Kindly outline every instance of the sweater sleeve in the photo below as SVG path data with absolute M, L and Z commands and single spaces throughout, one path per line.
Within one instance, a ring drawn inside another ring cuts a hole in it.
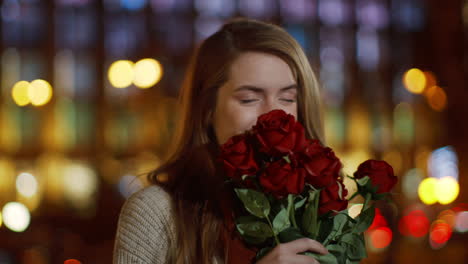
M 151 185 L 132 195 L 123 205 L 119 218 L 114 247 L 113 260 L 113 264 L 160 264 L 167 263 L 168 252 L 175 235 L 175 229 L 172 219 L 172 212 L 171 197 L 160 186 Z

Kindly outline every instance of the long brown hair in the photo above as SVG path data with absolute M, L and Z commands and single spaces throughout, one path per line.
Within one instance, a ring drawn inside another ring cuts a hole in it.
M 192 59 L 180 94 L 181 114 L 174 138 L 166 158 L 160 167 L 149 173 L 148 178 L 151 183 L 163 186 L 173 199 L 177 240 L 171 245 L 170 258 L 171 263 L 211 263 L 215 255 L 225 256 L 228 252 L 224 251 L 219 235 L 223 227 L 223 221 L 220 202 L 224 192 L 222 178 L 216 172 L 215 158 L 217 149 L 217 143 L 211 122 L 216 102 L 217 89 L 228 80 L 230 66 L 239 55 L 248 51 L 267 53 L 277 56 L 287 63 L 295 76 L 298 87 L 298 119 L 305 127 L 308 138 L 316 138 L 324 145 L 322 113 L 318 82 L 300 45 L 282 28 L 272 24 L 241 18 L 226 23 L 221 29 L 201 43 Z

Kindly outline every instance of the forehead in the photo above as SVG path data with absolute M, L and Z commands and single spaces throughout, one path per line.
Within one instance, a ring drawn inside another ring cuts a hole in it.
M 284 87 L 295 83 L 295 79 L 290 67 L 285 61 L 275 55 L 257 52 L 245 52 L 236 59 L 231 66 L 229 77 L 231 82 L 237 85 L 241 85 L 245 84 L 258 86 L 261 87 Z

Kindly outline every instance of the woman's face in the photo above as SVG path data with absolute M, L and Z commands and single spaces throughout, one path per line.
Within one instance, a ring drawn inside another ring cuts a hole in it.
M 256 123 L 257 117 L 274 109 L 281 109 L 293 115 L 297 118 L 297 85 L 290 67 L 283 60 L 276 56 L 264 53 L 256 52 L 245 52 L 234 61 L 231 67 L 229 75 L 229 79 L 218 91 L 213 123 L 215 133 L 219 144 L 223 144 L 231 137 L 241 133 L 249 129 Z

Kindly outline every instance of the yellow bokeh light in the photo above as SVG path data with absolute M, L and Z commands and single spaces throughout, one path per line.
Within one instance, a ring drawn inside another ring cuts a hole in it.
M 424 203 L 429 205 L 435 203 L 439 200 L 438 199 L 436 195 L 436 187 L 438 183 L 437 179 L 429 177 L 421 181 L 418 188 L 418 193 L 420 200 Z
M 448 204 L 452 202 L 458 197 L 459 191 L 459 185 L 456 179 L 452 178 L 454 177 L 444 177 L 440 179 L 437 183 L 435 190 L 435 194 L 439 203 L 444 204 Z
M 16 187 L 18 192 L 22 195 L 26 197 L 31 197 L 35 195 L 37 193 L 38 189 L 38 183 L 36 179 L 32 174 L 28 173 L 22 173 L 17 177 L 16 182 Z
M 447 101 L 447 96 L 445 92 L 441 87 L 437 86 L 433 86 L 428 89 L 426 93 L 426 97 L 431 108 L 437 111 L 441 111 L 446 107 Z
M 404 74 L 403 78 L 403 82 L 407 90 L 411 92 L 412 93 L 419 94 L 423 92 L 426 86 L 426 77 L 424 73 L 420 70 L 415 68 L 409 70 Z
M 348 215 L 353 218 L 356 218 L 361 212 L 363 208 L 363 204 L 355 204 L 350 207 L 349 207 L 348 211 Z
M 52 87 L 47 81 L 40 79 L 31 82 L 28 88 L 28 95 L 29 99 L 33 105 L 38 106 L 44 105 L 49 102 L 52 97 Z
M 129 86 L 132 84 L 134 77 L 134 71 L 133 66 L 134 68 L 133 62 L 132 62 L 128 60 L 120 60 L 111 64 L 108 71 L 108 77 L 110 82 L 114 87 L 119 88 L 124 88 Z
M 147 59 L 143 59 L 137 62 L 134 67 L 134 79 L 133 81 L 136 86 L 143 89 L 152 87 L 161 79 L 162 75 L 162 66 L 157 60 L 148 58 Z
M 12 97 L 16 104 L 20 106 L 24 106 L 30 103 L 30 99 L 28 95 L 28 92 L 30 83 L 26 81 L 19 81 L 13 86 L 12 91 Z
M 9 202 L 4 206 L 2 211 L 3 219 L 5 226 L 11 230 L 15 232 L 22 232 L 27 229 L 30 223 L 31 216 L 29 211 L 26 206 L 20 203 L 16 202 Z
M 0 228 L 2 225 L 2 215 L 0 211 Z

